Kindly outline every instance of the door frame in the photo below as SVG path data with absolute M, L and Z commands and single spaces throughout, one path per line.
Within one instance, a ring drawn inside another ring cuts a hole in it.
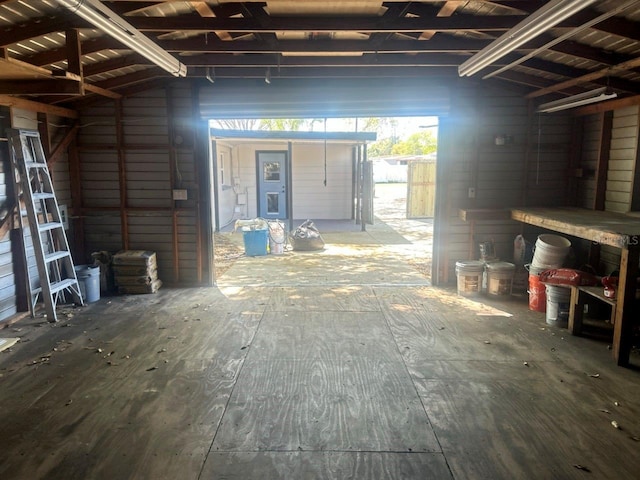
M 284 204 L 285 211 L 283 219 L 289 219 L 291 215 L 291 204 L 290 200 L 291 196 L 291 171 L 290 150 L 255 150 L 255 157 L 256 179 L 256 211 L 258 216 L 260 216 L 261 183 L 260 154 L 282 154 L 284 157 L 284 162 L 285 170 L 283 179 L 285 188 L 284 192 L 286 196 Z

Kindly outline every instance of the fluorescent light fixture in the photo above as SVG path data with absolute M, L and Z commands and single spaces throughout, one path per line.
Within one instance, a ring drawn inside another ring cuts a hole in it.
M 175 76 L 185 77 L 187 73 L 187 67 L 174 57 L 156 44 L 121 17 L 97 0 L 54 0 L 73 12 L 106 34 L 124 44 L 158 66 Z
M 608 90 L 607 87 L 603 87 L 586 92 L 551 102 L 540 105 L 537 110 L 538 113 L 549 113 L 574 108 L 585 105 L 599 102 L 617 97 L 617 94 Z
M 471 76 L 483 69 L 514 50 L 523 44 L 529 41 L 598 0 L 554 0 L 549 2 L 519 23 L 476 54 L 461 64 L 458 69 L 459 76 Z

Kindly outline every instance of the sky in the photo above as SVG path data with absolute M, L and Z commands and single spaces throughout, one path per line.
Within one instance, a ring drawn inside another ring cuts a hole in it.
M 406 138 L 412 134 L 420 131 L 431 130 L 435 135 L 437 131 L 438 117 L 396 117 L 396 122 L 395 133 L 392 128 L 388 128 L 383 132 L 384 136 L 397 136 L 400 138 Z M 353 131 L 355 127 L 351 119 L 335 118 L 327 119 L 327 131 Z M 360 124 L 359 128 L 363 128 Z

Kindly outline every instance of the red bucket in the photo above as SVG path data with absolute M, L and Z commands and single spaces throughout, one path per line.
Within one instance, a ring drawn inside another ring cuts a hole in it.
M 546 312 L 546 294 L 545 285 L 541 283 L 538 275 L 530 274 L 529 277 L 529 309 L 533 311 L 542 312 Z

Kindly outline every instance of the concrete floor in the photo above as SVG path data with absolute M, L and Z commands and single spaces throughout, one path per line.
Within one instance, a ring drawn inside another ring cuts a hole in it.
M 546 325 L 543 314 L 527 310 L 526 296 L 470 299 L 457 296 L 453 289 L 431 288 L 427 278 L 407 260 L 416 249 L 410 238 L 382 223 L 377 231 L 327 233 L 325 251 L 239 259 L 220 279 L 215 289 L 161 289 L 157 295 L 107 297 L 87 307 L 61 312 L 62 321 L 55 325 L 31 318 L 0 331 L 0 337 L 19 336 L 23 341 L 0 355 L 0 479 L 428 479 L 636 479 L 640 470 L 640 372 L 615 366 L 606 341 L 568 336 L 566 330 Z

